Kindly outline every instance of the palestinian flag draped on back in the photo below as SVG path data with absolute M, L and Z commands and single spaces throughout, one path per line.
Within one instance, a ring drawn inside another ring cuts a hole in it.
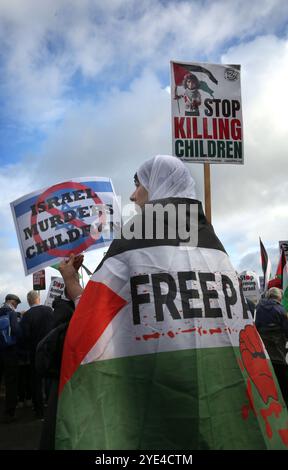
M 117 240 L 113 242 L 105 258 L 86 287 L 69 327 L 64 348 L 61 377 L 56 439 L 56 449 L 147 449 L 284 449 L 288 446 L 287 412 L 270 363 L 246 306 L 235 272 L 223 247 L 203 215 L 201 204 L 195 201 L 199 206 L 198 246 L 193 248 L 181 246 L 178 240 Z M 174 204 L 186 203 L 189 212 L 188 200 L 174 199 Z

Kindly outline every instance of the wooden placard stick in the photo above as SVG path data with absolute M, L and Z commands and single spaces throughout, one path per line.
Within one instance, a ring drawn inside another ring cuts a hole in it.
M 211 212 L 211 193 L 210 174 L 210 163 L 204 163 L 204 178 L 205 198 L 205 214 L 207 219 L 209 223 L 212 223 Z

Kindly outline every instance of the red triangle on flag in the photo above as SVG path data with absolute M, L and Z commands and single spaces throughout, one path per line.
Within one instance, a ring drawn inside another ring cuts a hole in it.
M 59 387 L 59 395 L 64 386 L 71 378 L 85 357 L 95 344 L 109 324 L 120 310 L 126 305 L 127 301 L 121 297 L 110 288 L 102 283 L 96 282 L 90 280 L 85 289 L 76 310 L 71 319 L 65 340 L 63 354 L 63 358 L 61 370 L 61 375 Z

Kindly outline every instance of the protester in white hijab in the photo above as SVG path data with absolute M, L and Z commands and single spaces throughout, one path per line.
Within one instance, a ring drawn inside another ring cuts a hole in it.
M 134 202 L 141 206 L 149 201 L 170 197 L 177 197 L 194 199 L 196 198 L 195 187 L 195 183 L 187 167 L 176 157 L 165 155 L 157 155 L 144 163 L 139 169 L 135 177 L 136 189 L 130 199 Z
M 123 228 L 122 237 L 113 241 L 101 263 L 91 278 L 71 319 L 65 341 L 59 390 L 56 449 L 153 450 L 158 449 L 175 450 L 244 449 L 285 449 L 288 441 L 280 431 L 287 428 L 287 411 L 268 362 L 268 356 L 258 335 L 239 286 L 238 278 L 220 241 L 204 215 L 201 202 L 195 199 L 194 181 L 185 165 L 175 157 L 157 156 L 141 166 L 137 174 L 136 189 L 131 199 L 143 208 Z M 68 261 L 60 263 L 60 270 L 71 298 L 82 293 L 75 267 L 76 260 L 73 254 Z M 277 418 L 269 421 L 271 436 L 267 431 L 267 417 L 271 412 L 271 404 L 277 408 Z M 164 230 L 147 230 L 150 214 Z M 190 225 L 190 215 L 196 208 L 197 222 Z M 132 236 L 139 224 L 141 237 Z M 254 413 L 249 412 L 248 389 Z M 177 229 L 171 237 L 169 229 L 175 225 Z M 72 414 L 76 402 L 79 412 Z M 157 206 L 161 211 L 150 211 Z M 192 230 L 197 230 L 195 241 Z M 177 210 L 170 212 L 171 205 Z M 185 215 L 179 210 L 184 207 Z

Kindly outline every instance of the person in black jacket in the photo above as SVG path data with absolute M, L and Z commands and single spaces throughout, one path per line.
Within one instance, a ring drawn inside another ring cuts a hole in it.
M 4 415 L 2 419 L 3 422 L 8 423 L 15 419 L 15 411 L 17 403 L 18 379 L 18 360 L 17 355 L 16 342 L 20 335 L 20 330 L 18 322 L 18 316 L 16 311 L 17 307 L 21 301 L 17 295 L 11 294 L 7 294 L 4 305 L 0 309 L 0 316 L 9 315 L 9 318 L 11 330 L 11 344 L 5 347 L 2 346 L 0 353 L 0 368 L 3 374 L 5 382 L 5 408 Z
M 255 322 L 257 329 L 261 328 L 265 328 L 271 326 L 279 326 L 285 330 L 288 334 L 288 317 L 286 312 L 284 308 L 281 304 L 282 296 L 282 290 L 276 287 L 271 287 L 267 292 L 265 298 L 261 299 L 256 307 L 256 311 Z
M 50 380 L 50 392 L 48 402 L 47 413 L 44 420 L 39 446 L 39 450 L 51 450 L 55 449 L 55 435 L 58 397 L 58 389 L 60 377 L 61 365 L 64 342 L 69 323 L 75 309 L 74 302 L 59 297 L 55 299 L 52 305 L 54 309 L 54 319 L 52 329 L 42 340 L 38 345 L 36 353 L 36 368 L 38 374 Z M 67 298 L 67 291 L 64 291 Z
M 40 294 L 36 291 L 30 291 L 27 295 L 27 300 L 30 306 L 30 308 L 24 315 L 20 323 L 20 325 L 22 332 L 22 339 L 23 343 L 28 350 L 30 355 L 31 371 L 32 400 L 36 417 L 42 419 L 43 417 L 43 379 L 37 372 L 35 366 L 35 357 L 37 345 L 47 334 L 51 330 L 53 321 L 53 310 L 49 307 L 40 304 Z
M 273 287 L 266 292 L 266 298 L 261 299 L 256 308 L 256 312 L 255 325 L 263 341 L 272 363 L 275 373 L 277 377 L 282 394 L 285 401 L 288 407 L 288 367 L 286 361 L 286 345 L 288 337 L 288 321 L 287 314 L 284 308 L 281 304 L 282 296 L 282 292 L 279 288 Z

